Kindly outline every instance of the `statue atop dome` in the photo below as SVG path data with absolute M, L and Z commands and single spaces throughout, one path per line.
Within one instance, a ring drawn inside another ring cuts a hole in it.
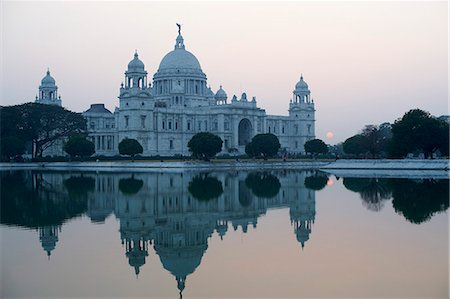
M 181 35 L 181 28 L 182 24 L 176 23 L 176 24 L 178 28 L 178 34 Z

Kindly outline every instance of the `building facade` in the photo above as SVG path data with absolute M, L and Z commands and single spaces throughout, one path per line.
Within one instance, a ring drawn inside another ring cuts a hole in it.
M 161 61 L 151 83 L 144 65 L 136 52 L 128 65 L 119 93 L 119 106 L 112 112 L 106 109 L 103 104 L 94 104 L 83 113 L 87 120 L 90 139 L 95 143 L 96 155 L 118 155 L 118 143 L 125 138 L 137 139 L 144 149 L 143 155 L 190 155 L 187 144 L 194 134 L 201 132 L 210 132 L 219 136 L 223 141 L 222 153 L 233 152 L 244 153 L 246 144 L 258 133 L 274 133 L 279 139 L 283 150 L 290 153 L 303 153 L 305 142 L 315 137 L 315 109 L 309 88 L 302 75 L 294 90 L 287 116 L 267 115 L 264 109 L 258 108 L 256 97 L 248 98 L 245 92 L 239 98 L 234 95 L 230 100 L 221 85 L 216 93 L 208 86 L 206 75 L 203 71 L 197 58 L 187 50 L 182 36 L 179 31 L 174 48 Z

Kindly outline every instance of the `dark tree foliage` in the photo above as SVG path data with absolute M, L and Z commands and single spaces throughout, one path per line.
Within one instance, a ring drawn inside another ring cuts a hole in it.
M 1 155 L 2 157 L 7 159 L 8 160 L 13 157 L 15 156 L 19 156 L 23 154 L 25 149 L 25 144 L 24 140 L 16 136 L 6 136 L 2 138 L 1 137 L 0 143 L 1 149 Z
M 439 120 L 431 115 L 427 112 L 419 109 L 409 110 L 401 119 L 396 120 L 392 127 L 392 140 L 390 146 L 390 152 L 393 157 L 403 157 L 407 154 L 416 151 L 422 152 L 426 158 L 431 157 L 439 149 L 444 155 L 448 154 L 449 148 L 449 126 L 447 122 Z
M 190 152 L 192 152 L 192 155 L 200 159 L 203 159 L 207 161 L 221 151 L 223 142 L 221 138 L 218 136 L 208 132 L 201 132 L 194 135 L 188 143 L 188 147 Z
M 143 148 L 140 144 L 136 139 L 132 139 L 126 138 L 120 142 L 118 146 L 120 155 L 126 155 L 130 156 L 134 159 L 135 155 L 143 153 Z
M 351 191 L 359 193 L 364 205 L 371 211 L 380 211 L 384 205 L 384 201 L 390 199 L 392 195 L 392 188 L 389 183 L 389 179 L 365 178 L 344 178 L 343 183 L 346 188 Z
M 215 198 L 218 198 L 223 192 L 222 182 L 218 180 L 218 179 L 214 177 L 208 176 L 208 174 L 204 174 L 202 175 L 198 175 L 193 178 L 189 183 L 188 188 L 189 193 L 195 198 L 201 201 L 208 201 Z
M 363 128 L 360 134 L 355 135 L 349 138 L 345 141 L 343 145 L 343 149 L 346 154 L 357 155 L 357 156 L 369 154 L 373 158 L 378 158 L 382 156 L 386 156 L 386 153 L 388 149 L 388 145 L 390 141 L 392 135 L 391 130 L 391 125 L 388 123 L 384 123 L 379 126 L 372 125 L 368 125 Z
M 328 146 L 320 139 L 313 139 L 306 142 L 305 141 L 304 148 L 306 153 L 309 153 L 314 155 L 319 154 L 324 154 L 328 153 Z
M 351 137 L 345 140 L 343 144 L 343 149 L 346 154 L 359 155 L 366 153 L 366 150 L 364 145 L 365 141 L 365 137 L 359 134 Z
M 379 131 L 377 126 L 373 125 L 368 125 L 363 128 L 361 135 L 365 138 L 362 139 L 363 142 L 363 146 L 366 152 L 369 152 L 372 158 L 373 158 L 377 157 L 380 153 L 382 149 L 382 143 L 381 132 Z
M 254 150 L 253 143 L 249 142 L 251 143 L 248 143 L 245 147 L 245 153 L 250 157 L 255 157 L 256 155 Z
M 409 222 L 419 224 L 429 220 L 435 213 L 446 211 L 449 206 L 449 180 L 441 180 L 425 179 L 421 180 L 401 179 L 386 179 L 364 178 L 344 178 L 343 183 L 345 187 L 349 190 L 359 193 L 365 206 L 369 209 L 375 211 L 379 211 L 383 206 L 385 201 L 392 198 L 392 204 L 396 212 L 406 218 Z
M 77 157 L 75 156 L 84 157 L 88 157 L 94 154 L 95 152 L 95 147 L 94 143 L 89 140 L 87 140 L 85 136 L 81 135 L 73 135 L 75 136 L 71 136 L 64 146 L 64 150 L 72 157 Z
M 255 196 L 262 198 L 271 198 L 275 197 L 278 193 L 280 189 L 281 185 L 277 177 L 269 173 L 265 172 L 254 172 L 248 174 L 245 180 L 245 183 L 250 190 L 252 191 Z
M 318 172 L 313 175 L 314 176 L 309 176 L 305 177 L 304 184 L 306 188 L 317 191 L 322 190 L 326 185 L 328 181 L 328 176 L 323 173 L 319 172 Z
M 52 145 L 56 140 L 78 134 L 86 131 L 86 121 L 82 114 L 69 111 L 62 107 L 54 105 L 48 105 L 33 103 L 27 103 L 22 105 L 10 106 L 1 108 L 1 137 L 2 139 L 8 136 L 15 136 L 25 142 L 29 140 L 32 144 L 33 157 L 42 157 L 44 150 Z
M 143 186 L 143 180 L 137 179 L 135 179 L 132 175 L 132 177 L 124 179 L 120 179 L 119 182 L 119 189 L 123 194 L 128 195 L 133 195 L 138 193 Z
M 69 192 L 69 197 L 63 192 L 57 192 L 53 185 L 47 186 L 48 184 L 41 173 L 20 171 L 15 172 L 1 172 L 0 177 L 1 215 L 0 219 L 2 224 L 22 226 L 29 228 L 37 228 L 47 226 L 60 225 L 72 218 L 79 216 L 86 212 L 87 208 L 87 196 L 79 196 L 79 191 L 71 190 L 76 192 L 76 195 Z M 82 185 L 86 185 L 85 181 Z M 89 182 L 88 185 L 93 185 Z M 81 188 L 82 186 L 76 185 Z
M 85 199 L 87 196 L 88 192 L 94 192 L 95 190 L 95 179 L 91 177 L 79 176 L 73 176 L 63 181 L 63 183 L 68 192 L 70 198 L 81 198 Z
M 405 179 L 393 179 L 391 183 L 393 191 L 392 194 L 393 197 L 392 204 L 396 212 L 404 216 L 411 223 L 419 224 L 429 220 L 434 214 L 446 211 L 449 206 L 449 180 L 441 180 L 425 179 L 420 181 Z
M 265 159 L 275 156 L 280 148 L 280 143 L 278 137 L 270 133 L 265 134 L 258 134 L 253 137 L 248 148 L 249 152 L 247 153 L 247 145 L 246 148 L 246 153 L 251 155 L 253 157 L 261 157 L 261 156 Z

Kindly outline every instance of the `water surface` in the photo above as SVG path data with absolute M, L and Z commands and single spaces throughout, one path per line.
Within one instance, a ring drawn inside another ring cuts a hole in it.
M 1 171 L 1 298 L 146 297 L 179 297 L 181 292 L 184 298 L 213 297 L 287 297 L 304 298 L 315 297 L 352 298 L 369 297 L 448 298 L 448 180 L 428 179 L 338 178 L 314 171 L 139 173 L 105 173 Z

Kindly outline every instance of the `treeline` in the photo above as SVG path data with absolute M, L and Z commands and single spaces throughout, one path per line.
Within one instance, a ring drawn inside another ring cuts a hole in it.
M 438 119 L 427 112 L 419 109 L 414 109 L 406 113 L 403 117 L 396 120 L 392 125 L 389 123 L 384 123 L 378 126 L 374 125 L 368 125 L 363 128 L 361 132 L 345 140 L 342 145 L 337 145 L 337 152 L 340 146 L 347 157 L 368 158 L 403 158 L 410 154 L 415 154 L 422 153 L 425 158 L 432 158 L 434 154 L 440 154 L 440 156 L 449 156 L 449 125 L 446 121 Z
M 20 105 L 0 107 L 0 125 L 1 153 L 2 159 L 7 159 L 24 154 L 27 147 L 33 158 L 42 157 L 44 151 L 53 145 L 58 141 L 73 136 L 86 133 L 86 121 L 82 114 L 70 111 L 55 105 L 48 105 L 33 103 L 28 103 Z

